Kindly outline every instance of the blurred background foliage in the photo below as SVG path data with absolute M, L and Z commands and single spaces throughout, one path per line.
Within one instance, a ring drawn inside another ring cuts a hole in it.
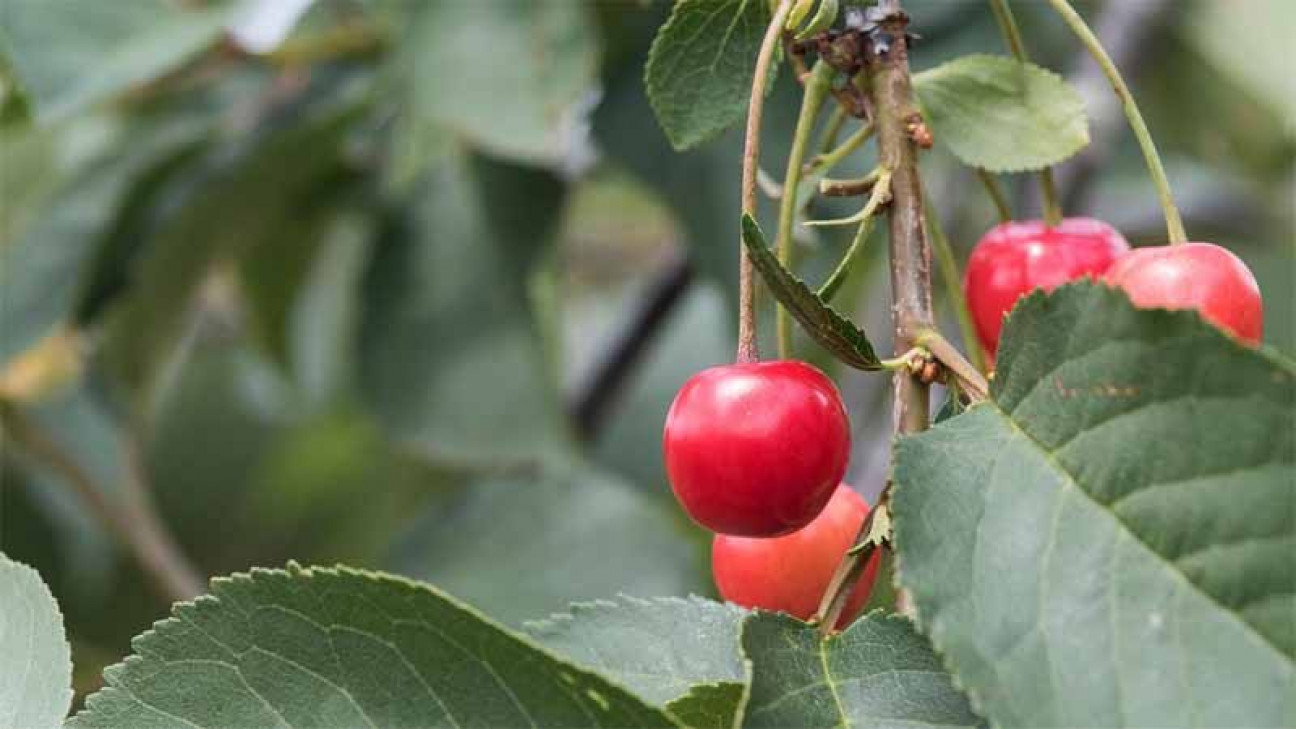
M 735 132 L 686 154 L 674 154 L 653 119 L 642 88 L 644 55 L 670 3 L 632 0 L 0 0 L 0 394 L 6 421 L 0 499 L 0 549 L 38 567 L 66 612 L 83 691 L 166 606 L 170 591 L 142 571 L 122 532 L 149 532 L 150 505 L 202 576 L 295 560 L 380 567 L 434 581 L 508 623 L 541 616 L 574 600 L 629 594 L 708 594 L 707 537 L 674 509 L 659 458 L 660 429 L 669 399 L 689 373 L 731 357 L 740 139 Z M 1113 1 L 1080 5 L 1127 73 L 1168 164 L 1192 236 L 1229 246 L 1251 263 L 1267 299 L 1266 341 L 1289 354 L 1296 350 L 1295 100 L 1288 42 L 1296 28 L 1296 5 L 1284 0 Z M 1139 245 L 1161 242 L 1165 229 L 1139 154 L 1101 77 L 1043 3 L 1015 3 L 1033 58 L 1077 83 L 1088 103 L 1094 145 L 1058 170 L 1069 213 L 1103 216 Z M 919 70 L 968 52 L 1005 52 L 987 5 L 977 0 L 908 0 L 921 41 L 912 59 Z M 856 440 L 850 482 L 874 494 L 885 475 L 889 414 L 884 380 L 840 368 L 804 339 L 798 353 L 832 370 L 851 406 Z M 993 209 L 970 172 L 937 148 L 922 161 L 929 188 L 960 257 L 994 220 Z M 890 327 L 880 231 L 840 300 L 884 348 Z M 799 100 L 791 75 L 782 74 L 769 102 L 764 167 L 779 178 Z M 819 281 L 848 242 L 823 229 L 802 239 L 804 276 Z M 1008 178 L 1019 216 L 1039 214 L 1030 176 Z M 854 202 L 816 200 L 815 217 L 848 215 Z M 127 515 L 116 529 L 104 514 Z

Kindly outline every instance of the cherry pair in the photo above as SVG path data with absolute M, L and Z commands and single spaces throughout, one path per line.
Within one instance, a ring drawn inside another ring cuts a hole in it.
M 1084 276 L 1097 277 L 1124 290 L 1136 306 L 1144 308 L 1195 309 L 1208 321 L 1248 343 L 1259 343 L 1262 331 L 1263 309 L 1258 285 L 1247 266 L 1230 251 L 1209 243 L 1194 243 L 1132 250 L 1119 232 L 1102 221 L 1089 218 L 1068 218 L 1052 228 L 1039 220 L 1005 223 L 992 228 L 977 244 L 967 264 L 964 287 L 981 344 L 992 357 L 997 350 L 1003 319 L 1019 298 L 1037 287 L 1047 290 Z
M 695 375 L 680 389 L 667 416 L 663 441 L 667 473 L 677 498 L 693 520 L 714 532 L 711 566 L 721 596 L 743 606 L 780 610 L 804 619 L 810 617 L 869 511 L 867 502 L 842 482 L 849 455 L 851 428 L 837 387 L 818 369 L 798 361 L 772 361 L 712 367 Z M 838 626 L 847 624 L 865 603 L 877 569 L 873 561 L 851 595 Z

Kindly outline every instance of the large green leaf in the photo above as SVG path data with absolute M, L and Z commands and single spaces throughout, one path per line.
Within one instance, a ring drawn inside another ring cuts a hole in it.
M 974 55 L 957 59 L 914 76 L 914 89 L 938 142 L 947 145 L 964 163 L 996 172 L 1007 172 L 1037 169 L 1061 162 L 1082 149 L 1090 141 L 1083 101 L 1076 90 L 1057 75 L 1032 64 L 998 56 Z
M 616 600 L 572 605 L 568 613 L 525 624 L 525 631 L 547 647 L 585 667 L 615 679 L 649 701 L 661 705 L 683 698 L 697 684 L 745 684 L 747 672 L 739 643 L 739 630 L 746 611 L 736 606 L 695 597 L 640 599 L 622 596 Z
M 417 9 L 397 60 L 398 72 L 409 92 L 410 132 L 417 134 L 454 134 L 496 155 L 524 161 L 554 163 L 569 153 L 575 140 L 580 103 L 594 85 L 597 55 L 596 39 L 584 4 L 572 2 L 535 2 L 531 0 L 492 0 L 488 2 L 428 2 L 411 4 Z
M 669 19 L 658 32 L 647 63 L 645 80 L 648 96 L 658 120 L 676 150 L 687 149 L 713 137 L 745 117 L 757 54 L 770 19 L 767 0 L 677 0 Z
M 514 624 L 565 608 L 572 601 L 597 599 L 623 592 L 639 596 L 682 595 L 703 588 L 702 553 L 683 533 L 687 526 L 673 509 L 619 480 L 583 466 L 560 465 L 543 467 L 539 473 L 520 473 L 484 478 L 466 484 L 459 502 L 430 508 L 413 526 L 405 543 L 398 548 L 394 564 L 403 572 L 428 579 L 479 606 L 503 622 Z
M 921 622 L 984 713 L 1000 726 L 1289 726 L 1296 718 L 1296 559 L 1296 366 L 1239 345 L 1191 313 L 1137 310 L 1117 291 L 1087 282 L 1029 297 L 1017 306 L 1007 324 L 990 401 L 898 445 L 893 505 L 901 584 L 911 590 Z
M 385 426 L 397 440 L 419 453 L 453 463 L 485 464 L 536 459 L 568 447 L 569 435 L 556 379 L 544 368 L 541 342 L 527 294 L 528 275 L 552 239 L 566 188 L 550 174 L 456 153 L 444 160 L 414 189 L 381 239 L 367 276 L 359 355 L 363 390 Z
M 135 655 L 104 673 L 109 687 L 88 698 L 86 709 L 71 720 L 69 727 L 154 727 L 184 725 L 197 727 L 580 726 L 671 726 L 670 719 L 617 685 L 563 661 L 430 587 L 390 576 L 347 569 L 304 569 L 291 565 L 287 571 L 263 570 L 213 581 L 211 595 L 175 607 L 173 615 L 134 641 Z
M 752 663 L 751 687 L 743 727 L 972 727 L 981 724 L 925 639 L 915 632 L 909 619 L 875 612 L 854 622 L 845 632 L 821 639 L 818 629 L 784 614 L 756 613 L 745 621 L 742 632 L 742 648 Z
M 65 638 L 59 607 L 37 572 L 26 566 L 9 560 L 0 553 L 0 726 L 42 729 L 60 726 L 72 703 L 70 648 Z
M 0 6 L 0 51 L 6 55 L 39 119 L 45 121 L 72 116 L 86 107 L 162 75 L 216 40 L 235 3 L 194 4 L 154 0 L 117 0 L 107 3 L 96 0 L 5 0 Z
M 868 371 L 879 370 L 882 366 L 864 332 L 830 306 L 797 277 L 782 266 L 768 246 L 758 224 L 748 215 L 744 215 L 742 221 L 742 238 L 754 267 L 760 274 L 774 296 L 798 322 L 811 338 L 843 362 L 855 368 Z

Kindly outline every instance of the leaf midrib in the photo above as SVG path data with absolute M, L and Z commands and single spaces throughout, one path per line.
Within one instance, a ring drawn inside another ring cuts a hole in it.
M 1065 480 L 1064 487 L 1071 487 L 1102 512 L 1108 515 L 1119 527 L 1122 532 L 1149 553 L 1195 593 L 1217 607 L 1243 628 L 1243 632 L 1251 636 L 1290 668 L 1296 668 L 1292 660 L 1265 636 L 1257 631 L 1254 626 L 1241 618 L 1237 613 L 1203 590 L 1179 570 L 1175 564 L 1156 551 L 1144 540 L 1122 519 L 1085 489 L 1075 474 L 1068 470 L 1058 457 L 1056 452 L 1036 438 L 1013 419 L 1009 413 L 993 401 L 987 401 L 987 407 L 993 408 L 1004 420 L 1014 432 L 1039 449 L 1045 459 Z

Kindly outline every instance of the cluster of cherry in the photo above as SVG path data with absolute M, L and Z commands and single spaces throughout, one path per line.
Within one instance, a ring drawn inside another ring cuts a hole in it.
M 726 600 L 745 606 L 780 611 L 805 619 L 811 618 L 846 551 L 850 549 L 871 507 L 842 480 L 850 453 L 850 425 L 838 388 L 821 371 L 803 362 L 784 360 L 717 366 L 694 375 L 679 391 L 667 416 L 664 434 L 665 465 L 675 495 L 692 519 L 713 532 L 712 567 L 717 589 Z M 977 244 L 966 268 L 965 291 L 981 343 L 992 361 L 997 349 L 1003 320 L 1019 298 L 1037 288 L 1050 289 L 1069 281 L 1092 275 L 1124 290 L 1136 306 L 1196 310 L 1208 321 L 1249 344 L 1259 343 L 1263 314 L 1259 289 L 1249 269 L 1232 252 L 1205 242 L 1131 250 L 1123 236 L 1111 226 L 1091 218 L 1067 218 L 1055 227 L 1038 220 L 1003 223 L 990 230 Z M 847 625 L 866 603 L 878 568 L 876 552 L 849 598 L 836 627 Z

